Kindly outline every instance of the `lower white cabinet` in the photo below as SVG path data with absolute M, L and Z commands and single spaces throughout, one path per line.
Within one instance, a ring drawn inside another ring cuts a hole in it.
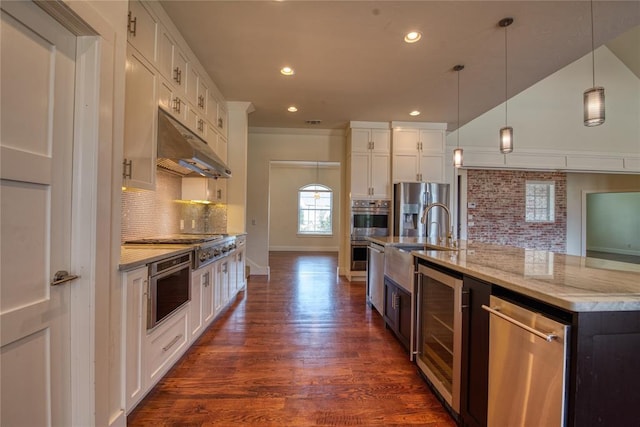
M 123 288 L 122 294 L 123 298 L 123 346 L 125 350 L 124 367 L 126 373 L 124 384 L 125 404 L 127 409 L 133 407 L 144 395 L 146 391 L 143 364 L 146 327 L 146 298 L 148 274 L 148 268 L 144 266 L 124 273 L 122 278 Z
M 192 271 L 191 282 L 191 301 L 152 330 L 147 330 L 147 310 L 148 270 L 147 266 L 124 272 L 122 276 L 122 336 L 124 381 L 123 390 L 126 412 L 130 413 L 144 396 L 173 365 L 196 339 L 200 336 L 245 285 L 244 266 L 245 245 L 243 239 L 236 250 L 227 256 L 197 270 Z
M 169 369 L 178 358 L 186 349 L 189 342 L 187 322 L 188 318 L 188 309 L 184 307 L 167 320 L 163 324 L 152 331 L 147 336 L 145 352 L 145 360 L 148 384 L 148 388 L 152 387 Z

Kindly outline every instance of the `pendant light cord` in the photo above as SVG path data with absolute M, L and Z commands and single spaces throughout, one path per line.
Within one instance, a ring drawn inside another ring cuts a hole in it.
M 592 50 L 592 75 L 593 83 L 592 87 L 595 87 L 595 52 L 594 31 L 594 27 L 593 6 L 593 0 L 591 0 L 590 3 L 591 32 Z
M 508 126 L 508 96 L 507 83 L 508 79 L 507 68 L 508 55 L 507 44 L 507 26 L 505 26 L 505 81 L 505 126 Z
M 457 73 L 457 148 L 459 148 L 459 140 L 460 124 L 459 126 L 460 120 L 460 70 L 458 70 Z

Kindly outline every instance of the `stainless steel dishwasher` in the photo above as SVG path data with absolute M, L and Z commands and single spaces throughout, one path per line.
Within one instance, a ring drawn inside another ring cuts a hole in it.
M 385 250 L 384 246 L 377 244 L 373 242 L 369 242 L 368 251 L 367 274 L 367 301 L 382 315 L 384 315 L 384 264 Z
M 565 412 L 566 402 L 567 346 L 570 327 L 545 316 L 491 295 L 490 307 L 482 306 L 490 315 L 489 360 L 488 427 L 519 426 L 564 426 L 566 422 Z

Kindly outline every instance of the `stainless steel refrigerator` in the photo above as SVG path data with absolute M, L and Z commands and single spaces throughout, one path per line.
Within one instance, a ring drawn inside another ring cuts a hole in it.
M 394 183 L 394 236 L 427 237 L 436 238 L 440 236 L 446 236 L 448 231 L 446 227 L 450 228 L 454 224 L 447 224 L 448 216 L 444 208 L 438 207 L 432 208 L 429 212 L 426 224 L 422 224 L 420 220 L 423 212 L 427 206 L 433 203 L 441 203 L 449 207 L 449 184 L 421 182 Z

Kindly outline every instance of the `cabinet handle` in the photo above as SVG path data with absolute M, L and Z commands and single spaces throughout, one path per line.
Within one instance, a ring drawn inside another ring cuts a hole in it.
M 163 352 L 165 352 L 167 351 L 179 341 L 183 336 L 182 334 L 181 334 L 174 337 L 171 342 L 169 342 L 166 346 L 162 348 Z
M 223 127 L 223 122 L 222 118 L 218 118 L 218 127 L 222 129 Z
M 483 304 L 481 308 L 489 313 L 501 318 L 506 321 L 527 331 L 543 339 L 548 342 L 558 339 L 558 335 L 552 333 L 548 333 L 542 332 L 527 325 L 511 317 L 504 314 L 499 311 L 499 307 L 493 308 L 487 306 Z
M 128 23 L 127 27 L 130 34 L 135 37 L 136 36 L 137 24 L 137 17 L 133 17 L 133 20 L 132 18 L 132 14 L 130 10 L 128 13 Z
M 176 67 L 174 70 L 174 78 L 173 76 L 174 82 L 175 80 L 178 85 L 181 85 L 181 71 L 179 67 Z
M 198 119 L 198 124 L 197 129 L 201 132 L 203 132 L 203 121 L 202 119 Z
M 173 108 L 175 112 L 180 113 L 181 111 L 181 102 L 180 98 L 176 97 L 174 100 L 174 108 Z
M 222 199 L 222 194 L 221 189 L 218 189 L 217 192 L 217 199 L 220 200 Z
M 198 106 L 202 109 L 204 110 L 205 105 L 204 96 L 200 95 L 198 98 Z
M 123 179 L 132 179 L 132 160 L 127 161 L 126 157 L 123 161 Z

